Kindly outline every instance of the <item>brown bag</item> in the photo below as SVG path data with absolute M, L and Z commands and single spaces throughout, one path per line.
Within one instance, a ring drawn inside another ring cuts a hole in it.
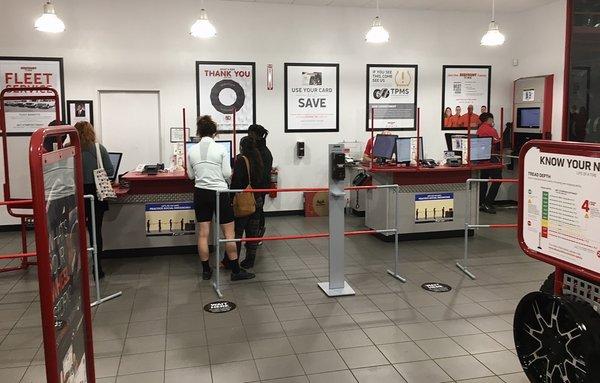
M 244 190 L 244 192 L 238 193 L 234 196 L 233 203 L 233 208 L 235 217 L 241 218 L 249 216 L 256 212 L 256 203 L 254 195 L 252 190 L 251 183 L 250 165 L 248 159 L 244 156 L 242 156 L 246 164 L 247 169 L 248 173 L 248 185 Z

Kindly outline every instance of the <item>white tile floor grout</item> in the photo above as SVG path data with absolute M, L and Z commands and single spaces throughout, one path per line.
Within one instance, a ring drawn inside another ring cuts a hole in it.
M 231 283 L 224 277 L 223 293 L 239 307 L 227 314 L 210 314 L 202 310 L 203 305 L 216 299 L 209 282 L 199 280 L 199 265 L 195 255 L 122 258 L 105 260 L 107 275 L 102 288 L 107 292 L 122 290 L 123 296 L 94 310 L 94 341 L 98 383 L 185 383 L 189 382 L 234 383 L 269 381 L 280 383 L 381 382 L 438 383 L 446 382 L 501 383 L 527 382 L 516 357 L 512 337 L 512 314 L 520 297 L 530 291 L 537 290 L 552 268 L 526 257 L 518 248 L 515 231 L 481 231 L 471 242 L 473 271 L 479 278 L 472 282 L 453 265 L 462 255 L 462 238 L 400 242 L 401 270 L 409 282 L 403 284 L 387 275 L 385 269 L 393 265 L 393 245 L 368 236 L 348 238 L 346 242 L 347 280 L 357 292 L 355 297 L 327 298 L 315 284 L 327 278 L 327 243 L 324 239 L 265 243 L 260 249 L 255 271 L 258 277 L 251 282 Z M 0 274 L 0 383 L 45 382 L 35 267 L 27 271 Z M 323 218 L 279 217 L 268 219 L 268 234 L 292 234 L 327 230 L 327 220 Z M 451 292 L 435 294 L 422 290 L 420 284 L 433 281 L 446 282 L 454 288 Z M 16 233 L 0 233 L 0 252 L 7 252 L 19 245 Z M 481 217 L 494 223 L 515 221 L 515 210 L 504 210 L 497 215 Z M 349 218 L 349 228 L 360 228 L 360 219 Z

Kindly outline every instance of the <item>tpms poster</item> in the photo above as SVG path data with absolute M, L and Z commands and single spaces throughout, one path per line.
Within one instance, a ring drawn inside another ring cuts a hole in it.
M 339 64 L 313 64 L 285 63 L 284 83 L 285 87 L 284 99 L 285 113 L 285 132 L 339 132 Z
M 55 89 L 58 93 L 61 106 L 65 105 L 63 99 L 64 90 L 63 75 L 63 58 L 34 58 L 0 57 L 0 89 L 12 88 L 23 89 L 23 92 L 5 93 L 5 97 L 16 96 L 50 96 L 54 94 L 49 91 L 36 92 L 26 91 L 27 88 L 40 87 L 47 87 Z M 50 100 L 31 98 L 33 99 L 12 100 L 4 101 L 7 135 L 29 135 L 38 128 L 45 126 L 57 118 L 54 102 Z
M 255 62 L 206 62 L 196 61 L 197 115 L 210 115 L 217 124 L 219 132 L 231 132 L 233 128 L 233 114 L 235 111 L 235 123 L 236 131 L 246 131 L 251 124 L 255 123 Z
M 480 125 L 479 116 L 482 113 L 490 111 L 491 66 L 451 66 L 447 65 L 443 67 L 442 108 L 441 113 L 442 129 L 467 129 L 467 127 L 476 128 Z
M 526 153 L 524 161 L 522 202 L 523 206 L 522 226 L 524 242 L 528 247 L 541 253 L 593 271 L 600 272 L 600 194 L 600 158 L 540 152 L 540 148 L 532 148 Z
M 371 121 L 376 131 L 391 130 L 391 131 L 416 130 L 417 74 L 418 70 L 416 65 L 375 65 L 367 64 L 367 111 L 366 130 L 371 131 Z

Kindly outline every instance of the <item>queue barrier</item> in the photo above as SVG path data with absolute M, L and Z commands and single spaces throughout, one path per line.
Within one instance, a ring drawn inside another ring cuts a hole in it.
M 456 266 L 464 273 L 474 281 L 476 277 L 468 268 L 468 263 L 469 243 L 468 238 L 469 234 L 469 230 L 474 229 L 488 228 L 491 229 L 513 229 L 517 228 L 517 224 L 479 224 L 478 221 L 474 224 L 470 223 L 471 193 L 471 188 L 473 183 L 518 183 L 519 179 L 466 179 L 466 186 L 467 194 L 465 208 L 464 248 L 464 253 L 462 263 L 460 261 L 456 262 Z
M 395 224 L 393 229 L 367 230 L 357 230 L 344 232 L 344 236 L 352 236 L 368 234 L 389 233 L 394 233 L 394 245 L 395 263 L 393 271 L 388 269 L 387 273 L 404 283 L 407 280 L 398 273 L 399 262 L 398 227 L 398 209 L 399 185 L 372 185 L 370 186 L 353 186 L 344 188 L 345 191 L 358 190 L 391 189 L 395 194 Z M 231 242 L 237 243 L 248 242 L 291 240 L 303 239 L 326 238 L 330 238 L 330 233 L 315 233 L 299 235 L 290 235 L 263 237 L 237 238 L 228 239 L 224 238 L 220 238 L 220 229 L 214 229 L 215 253 L 219 258 L 221 244 Z M 290 188 L 268 189 L 252 189 L 252 193 L 262 193 L 279 192 L 283 193 L 302 192 L 322 192 L 329 191 L 329 188 L 320 187 L 316 188 Z M 225 193 L 229 194 L 236 193 L 249 192 L 244 189 L 230 189 L 224 190 L 216 191 L 215 225 L 220 222 L 220 194 Z M 219 273 L 220 263 L 217 259 L 213 287 L 219 298 L 223 297 L 220 287 L 220 278 Z

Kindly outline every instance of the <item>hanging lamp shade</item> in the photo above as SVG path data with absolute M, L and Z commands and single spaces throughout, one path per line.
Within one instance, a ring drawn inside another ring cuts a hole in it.
M 215 37 L 217 32 L 216 29 L 213 25 L 208 18 L 206 10 L 202 9 L 200 14 L 200 18 L 196 20 L 196 22 L 191 26 L 190 33 L 193 37 L 205 39 Z
M 376 44 L 387 43 L 389 40 L 389 33 L 381 24 L 379 16 L 377 16 L 373 21 L 372 26 L 365 36 L 365 41 L 368 43 L 372 43 Z
M 51 33 L 62 33 L 65 29 L 65 25 L 63 22 L 56 14 L 54 5 L 49 1 L 44 4 L 44 13 L 36 20 L 34 25 L 35 29 L 42 32 Z

